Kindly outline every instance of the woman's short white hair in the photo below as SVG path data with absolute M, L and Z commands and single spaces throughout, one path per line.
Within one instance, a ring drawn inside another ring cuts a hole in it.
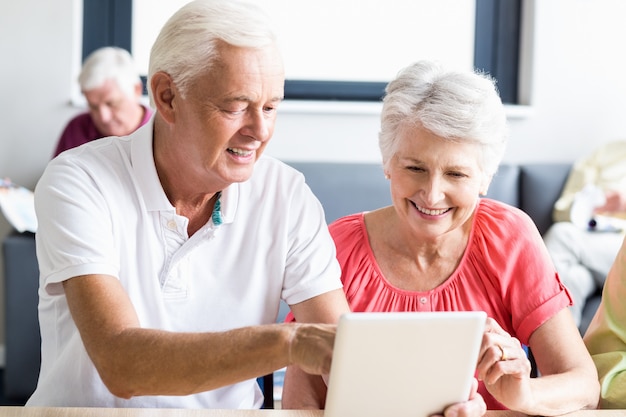
M 384 165 L 386 166 L 395 153 L 396 143 L 400 128 L 408 124 L 422 127 L 440 137 L 450 140 L 471 142 L 482 145 L 483 151 L 482 167 L 485 174 L 491 176 L 496 172 L 503 155 L 508 137 L 508 129 L 505 111 L 494 81 L 490 76 L 478 72 L 449 70 L 437 63 L 429 61 L 419 61 L 400 71 L 395 79 L 388 84 L 383 102 L 379 143 Z
M 123 93 L 130 97 L 135 97 L 136 86 L 141 83 L 140 76 L 133 59 L 129 52 L 124 49 L 117 47 L 103 47 L 91 52 L 85 60 L 78 78 L 78 80 L 82 93 L 102 86 L 107 81 L 114 80 Z
M 260 48 L 276 42 L 276 35 L 265 12 L 255 3 L 236 0 L 194 0 L 182 7 L 164 25 L 151 50 L 148 77 L 149 81 L 156 72 L 162 71 L 170 75 L 183 96 L 188 92 L 189 85 L 199 73 L 205 71 L 213 65 L 216 59 L 216 45 L 219 40 L 234 46 L 253 48 Z M 153 100 L 152 91 L 149 92 L 151 103 Z

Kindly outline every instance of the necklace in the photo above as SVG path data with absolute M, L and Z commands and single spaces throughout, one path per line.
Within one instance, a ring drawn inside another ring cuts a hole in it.
M 217 195 L 216 200 L 213 209 L 212 213 L 211 218 L 215 226 L 218 226 L 222 224 L 221 205 L 221 191 L 215 194 Z

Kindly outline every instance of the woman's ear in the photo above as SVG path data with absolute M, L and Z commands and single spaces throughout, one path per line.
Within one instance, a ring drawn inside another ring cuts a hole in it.
M 175 110 L 174 101 L 176 97 L 176 88 L 169 74 L 160 71 L 153 74 L 150 81 L 154 104 L 161 117 L 167 122 L 172 124 L 175 120 Z
M 487 192 L 493 176 L 491 175 L 484 175 L 483 179 L 481 183 L 479 191 L 479 195 L 484 196 L 486 196 Z

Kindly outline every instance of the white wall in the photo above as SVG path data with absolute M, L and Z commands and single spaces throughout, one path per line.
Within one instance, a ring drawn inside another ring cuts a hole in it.
M 526 46 L 523 74 L 529 84 L 522 92 L 530 107 L 521 109 L 511 108 L 511 137 L 504 162 L 559 161 L 571 161 L 605 141 L 626 139 L 626 51 L 623 46 L 626 30 L 622 22 L 626 15 L 626 3 L 621 0 L 543 0 L 524 2 L 529 10 L 524 41 Z M 301 111 L 291 103 L 285 103 L 275 136 L 267 150 L 280 158 L 378 161 L 377 137 L 378 125 L 378 114 L 376 105 L 367 106 L 368 114 L 354 114 L 351 106 L 335 104 L 329 106 L 332 110 L 317 107 L 312 111 Z M 349 114 L 338 114 L 336 110 L 345 110 Z
M 511 138 L 504 162 L 559 161 L 570 162 L 603 142 L 626 138 L 626 58 L 623 43 L 626 38 L 626 26 L 622 24 L 626 14 L 626 3 L 621 0 L 525 0 L 535 6 L 531 72 L 526 74 L 532 81 L 530 110 L 521 117 L 511 120 Z M 78 0 L 1 0 L 0 5 L 0 140 L 0 176 L 7 176 L 28 187 L 33 188 L 52 152 L 64 123 L 79 110 L 69 105 L 80 48 L 76 41 L 81 29 L 77 22 L 82 2 Z M 346 106 L 332 103 L 314 108 L 284 102 L 274 138 L 268 149 L 269 153 L 285 159 L 310 160 L 377 161 L 378 105 Z M 0 305 L 0 344 L 4 342 L 3 305 Z M 0 237 L 11 229 L 0 215 Z
M 56 141 L 65 123 L 78 110 L 69 106 L 70 92 L 73 87 L 72 72 L 75 53 L 79 53 L 75 40 L 76 32 L 74 15 L 76 6 L 83 3 L 76 0 L 26 0 L 14 1 L 0 0 L 0 176 L 9 177 L 16 182 L 32 189 L 51 155 Z M 4 262 L 0 256 L 0 346 L 4 346 Z M 0 236 L 4 236 L 11 230 L 4 217 L 0 215 Z
M 449 66 L 466 70 L 473 68 L 475 12 L 475 0 L 317 0 L 313 2 L 286 0 L 254 0 L 265 10 L 275 26 L 284 60 L 286 79 L 370 81 L 385 82 L 392 78 L 399 69 L 421 58 L 428 57 L 442 62 Z M 150 50 L 160 30 L 168 18 L 190 0 L 172 0 L 156 3 L 152 0 L 133 0 L 132 53 L 141 72 L 147 73 Z M 394 22 L 383 28 L 384 22 Z

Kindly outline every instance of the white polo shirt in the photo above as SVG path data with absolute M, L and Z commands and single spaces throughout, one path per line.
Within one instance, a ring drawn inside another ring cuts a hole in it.
M 265 156 L 260 158 L 250 179 L 224 189 L 220 198 L 222 225 L 217 225 L 211 220 L 190 238 L 187 234 L 187 219 L 178 215 L 164 193 L 156 173 L 152 152 L 153 120 L 128 137 L 100 139 L 66 152 L 50 162 L 35 190 L 35 202 L 39 225 L 36 241 L 40 272 L 39 315 L 42 338 L 42 361 L 38 387 L 26 405 L 59 406 L 217 408 L 259 408 L 262 402 L 262 395 L 254 379 L 216 390 L 189 396 L 143 396 L 126 400 L 114 396 L 106 389 L 85 350 L 68 308 L 61 281 L 84 274 L 106 274 L 118 277 L 130 297 L 143 327 L 185 332 L 219 331 L 245 326 L 276 322 L 280 298 L 293 304 L 341 287 L 340 271 L 321 205 L 305 183 L 302 175 L 282 162 Z

